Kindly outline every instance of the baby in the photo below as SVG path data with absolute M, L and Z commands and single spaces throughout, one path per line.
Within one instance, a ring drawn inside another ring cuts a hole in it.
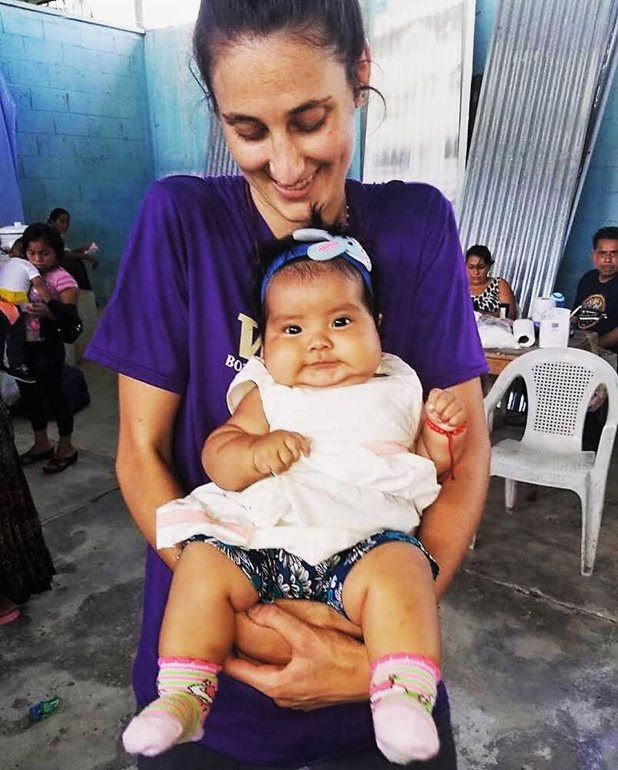
M 51 297 L 45 283 L 38 270 L 24 258 L 22 241 L 19 237 L 12 245 L 8 253 L 9 259 L 0 259 L 0 367 L 16 380 L 30 384 L 35 382 L 35 378 L 30 371 L 24 360 L 26 336 L 25 319 L 22 307 L 27 302 L 30 289 L 35 288 L 41 301 L 48 302 Z M 4 366 L 5 342 L 8 366 Z
M 360 626 L 372 668 L 369 694 L 377 745 L 390 761 L 402 764 L 432 757 L 440 747 L 432 713 L 440 672 L 440 635 L 433 583 L 438 567 L 414 534 L 423 510 L 439 495 L 438 478 L 452 471 L 462 452 L 466 426 L 464 407 L 450 391 L 432 390 L 423 406 L 421 385 L 414 371 L 402 359 L 381 352 L 370 259 L 358 241 L 319 230 L 297 230 L 263 270 L 260 291 L 264 358 L 251 358 L 227 391 L 231 418 L 207 438 L 202 453 L 203 466 L 213 482 L 198 488 L 186 498 L 168 503 L 157 510 L 157 547 L 179 546 L 180 559 L 174 574 L 160 636 L 158 698 L 133 719 L 122 737 L 127 751 L 153 756 L 182 741 L 200 740 L 218 685 L 218 673 L 234 642 L 234 613 L 280 597 L 325 601 Z

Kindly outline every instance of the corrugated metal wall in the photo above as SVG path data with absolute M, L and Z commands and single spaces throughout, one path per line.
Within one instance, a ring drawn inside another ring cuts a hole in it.
M 481 92 L 459 214 L 461 239 L 464 249 L 476 242 L 488 245 L 497 260 L 492 272 L 510 281 L 525 315 L 534 297 L 551 293 L 568 233 L 581 174 L 596 134 L 590 120 L 600 121 L 608 63 L 615 62 L 615 44 L 618 9 L 617 0 L 501 0 L 499 7 Z
M 372 84 L 383 95 L 385 104 L 373 94 L 369 102 L 364 158 L 363 179 L 369 182 L 379 182 L 397 179 L 427 182 L 437 186 L 451 201 L 455 201 L 461 189 L 464 172 L 473 45 L 474 0 L 381 0 L 372 4 L 368 32 L 373 61 Z
M 211 115 L 206 160 L 205 175 L 210 176 L 232 175 L 240 173 L 238 167 L 231 155 L 224 138 L 223 131 L 220 122 L 213 113 Z

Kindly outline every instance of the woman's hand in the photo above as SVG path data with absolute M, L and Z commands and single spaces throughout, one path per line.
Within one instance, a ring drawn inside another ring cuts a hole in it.
M 225 673 L 259 690 L 283 707 L 308 710 L 342 703 L 367 700 L 369 688 L 369 664 L 365 648 L 359 640 L 361 630 L 326 605 L 303 601 L 283 601 L 273 605 L 258 605 L 244 614 L 237 616 L 236 644 L 242 654 L 253 659 L 229 658 L 224 665 Z

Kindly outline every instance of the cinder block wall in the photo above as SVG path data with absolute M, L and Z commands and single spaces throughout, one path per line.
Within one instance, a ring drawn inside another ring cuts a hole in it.
M 0 68 L 17 108 L 17 141 L 19 183 L 27 222 L 45 220 L 52 207 L 61 206 L 71 210 L 72 224 L 67 241 L 70 246 L 93 240 L 100 245 L 100 267 L 91 273 L 98 297 L 104 300 L 111 291 L 121 250 L 142 196 L 154 173 L 146 82 L 143 33 L 77 19 L 22 3 L 0 0 Z
M 145 35 L 145 48 L 149 101 L 151 105 L 151 132 L 153 143 L 155 173 L 157 177 L 180 173 L 199 174 L 204 172 L 210 117 L 209 110 L 204 93 L 191 73 L 191 39 L 193 24 L 150 30 Z M 196 76 L 197 69 L 193 64 Z

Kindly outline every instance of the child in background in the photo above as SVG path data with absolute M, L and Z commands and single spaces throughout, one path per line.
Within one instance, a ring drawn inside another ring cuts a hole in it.
M 284 242 L 261 276 L 260 295 L 263 359 L 252 357 L 228 389 L 229 420 L 206 439 L 202 455 L 203 466 L 213 481 L 180 500 L 171 501 L 157 510 L 157 548 L 179 546 L 179 557 L 159 639 L 159 697 L 132 720 L 122 737 L 128 752 L 154 756 L 183 741 L 200 740 L 218 685 L 218 674 L 234 642 L 234 613 L 280 597 L 323 600 L 360 626 L 372 665 L 370 700 L 377 745 L 390 761 L 402 764 L 435 756 L 440 746 L 432 714 L 440 672 L 440 636 L 433 582 L 439 568 L 414 534 L 423 510 L 439 495 L 438 477 L 452 471 L 463 450 L 466 424 L 464 407 L 450 391 L 432 390 L 423 406 L 421 385 L 414 371 L 398 357 L 381 352 L 370 259 L 356 239 L 305 228 Z
M 24 356 L 26 337 L 25 316 L 21 307 L 28 302 L 28 295 L 31 288 L 35 288 L 41 301 L 48 302 L 51 298 L 43 279 L 37 268 L 24 258 L 21 238 L 17 238 L 9 250 L 9 259 L 0 262 L 0 367 L 10 376 L 19 381 L 30 384 L 36 381 L 25 363 Z M 5 343 L 8 366 L 4 365 Z

